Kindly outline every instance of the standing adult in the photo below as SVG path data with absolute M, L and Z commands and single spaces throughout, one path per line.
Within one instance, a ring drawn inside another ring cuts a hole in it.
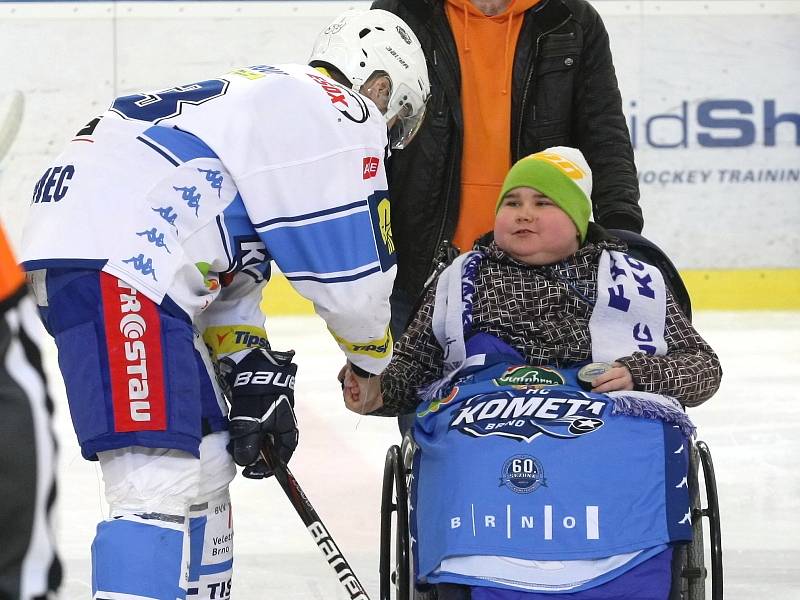
M 0 415 L 0 529 L 2 536 L 0 547 L 0 600 L 42 600 L 53 598 L 61 583 L 62 571 L 56 550 L 52 514 L 56 498 L 56 442 L 51 426 L 53 406 L 48 393 L 39 345 L 39 337 L 42 329 L 37 317 L 35 304 L 28 293 L 23 272 L 18 266 L 3 232 L 0 227 Z
M 601 226 L 640 232 L 643 224 L 635 165 L 609 45 L 609 38 L 600 16 L 586 0 L 377 0 L 372 6 L 390 11 L 404 19 L 417 34 L 428 60 L 431 90 L 427 116 L 413 147 L 393 155 L 388 172 L 392 191 L 392 220 L 399 267 L 392 299 L 394 337 L 402 333 L 445 240 L 463 251 L 469 250 L 477 237 L 492 228 L 495 203 L 505 174 L 516 160 L 551 146 L 571 146 L 582 150 L 594 174 L 593 214 Z
M 195 83 L 115 99 L 106 113 L 86 124 L 36 184 L 23 242 L 23 254 L 44 323 L 56 341 L 73 422 L 84 458 L 100 461 L 110 513 L 98 526 L 92 547 L 92 590 L 94 598 L 228 598 L 231 594 L 233 539 L 229 486 L 236 470 L 229 454 L 254 478 L 270 474 L 258 453 L 268 435 L 282 460 L 288 461 L 299 440 L 294 410 L 295 353 L 270 347 L 259 305 L 273 260 L 300 294 L 313 302 L 361 382 L 382 371 L 392 355 L 388 302 L 395 271 L 384 163 L 389 139 L 396 148 L 409 143 L 424 112 L 428 86 L 424 55 L 402 20 L 383 10 L 346 12 L 320 34 L 309 65 L 252 65 Z M 221 385 L 231 403 L 230 416 Z

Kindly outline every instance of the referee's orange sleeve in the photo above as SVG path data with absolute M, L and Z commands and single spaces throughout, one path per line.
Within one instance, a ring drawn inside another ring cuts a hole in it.
M 25 280 L 23 272 L 17 263 L 6 238 L 5 233 L 0 224 L 0 301 L 4 300 L 16 292 L 23 284 Z

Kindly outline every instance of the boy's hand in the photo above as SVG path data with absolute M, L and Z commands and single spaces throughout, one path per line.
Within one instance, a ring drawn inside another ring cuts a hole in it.
M 363 378 L 358 376 L 353 372 L 348 363 L 340 374 L 343 375 L 343 395 L 346 407 L 353 412 L 360 414 L 365 414 L 373 411 L 383 406 L 383 399 L 381 394 L 380 379 L 379 375 Z
M 623 390 L 633 390 L 634 386 L 632 376 L 628 368 L 618 362 L 614 362 L 612 368 L 595 378 L 592 382 L 592 391 L 600 393 Z

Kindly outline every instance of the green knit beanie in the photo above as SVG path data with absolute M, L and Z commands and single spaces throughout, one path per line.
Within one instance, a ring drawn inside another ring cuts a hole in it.
M 591 209 L 592 174 L 588 164 L 580 151 L 574 148 L 564 147 L 552 147 L 521 159 L 512 166 L 505 178 L 496 207 L 497 213 L 506 194 L 513 189 L 521 187 L 533 188 L 549 198 L 566 213 L 575 224 L 579 233 L 581 243 L 585 240 Z

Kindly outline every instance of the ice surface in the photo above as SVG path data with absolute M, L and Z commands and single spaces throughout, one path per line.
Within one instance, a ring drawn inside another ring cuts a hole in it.
M 700 313 L 694 317 L 697 328 L 719 353 L 724 369 L 723 386 L 715 397 L 690 413 L 698 426 L 699 438 L 710 444 L 720 496 L 726 600 L 794 600 L 800 596 L 800 472 L 795 464 L 800 456 L 800 404 L 796 380 L 800 375 L 800 313 Z M 301 442 L 291 464 L 293 472 L 373 600 L 378 597 L 378 539 L 381 477 L 386 449 L 399 440 L 395 419 L 361 417 L 345 411 L 335 377 L 344 359 L 317 317 L 274 318 L 269 327 L 274 348 L 296 348 L 299 366 L 296 395 Z M 232 598 L 238 600 L 344 599 L 348 598 L 275 480 L 253 481 L 238 477 L 232 487 L 235 523 L 235 575 Z M 73 436 L 61 383 L 54 374 L 52 386 L 58 412 L 55 426 L 61 442 L 59 479 L 60 548 L 67 572 L 62 599 L 90 598 L 90 545 L 96 523 L 105 513 L 99 468 L 83 460 Z M 55 368 L 54 349 L 48 345 L 48 366 Z

